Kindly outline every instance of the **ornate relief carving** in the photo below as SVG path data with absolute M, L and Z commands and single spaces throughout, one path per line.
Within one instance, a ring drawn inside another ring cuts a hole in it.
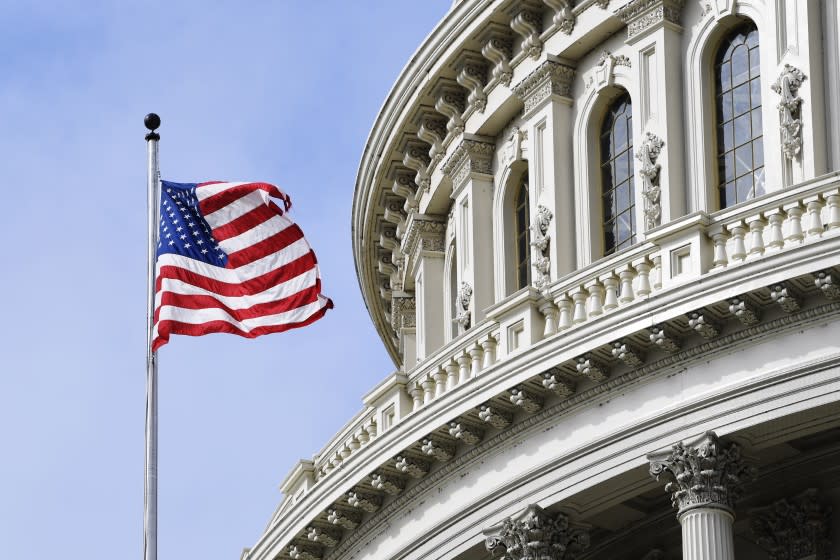
M 523 142 L 528 138 L 527 130 L 523 130 L 518 127 L 514 126 L 507 137 L 508 141 L 505 147 L 505 158 L 507 166 L 516 161 L 520 161 L 524 159 L 523 152 Z
M 612 343 L 612 348 L 611 352 L 613 357 L 621 361 L 631 367 L 641 367 L 644 362 L 644 355 L 635 347 L 623 341 L 617 341 Z
M 754 306 L 743 296 L 737 296 L 729 299 L 729 312 L 736 317 L 740 322 L 746 326 L 751 326 L 759 323 L 760 319 L 760 311 Z
M 485 546 L 492 555 L 503 560 L 563 560 L 575 558 L 589 546 L 589 534 L 585 529 L 572 526 L 568 517 L 564 513 L 549 514 L 537 505 L 530 505 L 521 515 L 506 519 L 498 528 L 490 529 L 496 534 L 485 539 Z
M 644 210 L 646 229 L 651 230 L 660 224 L 661 216 L 661 208 L 660 201 L 661 191 L 659 183 L 660 164 L 656 163 L 664 143 L 659 137 L 647 131 L 645 138 L 636 154 L 636 158 L 641 162 L 640 174 L 642 181 L 642 195 L 644 199 Z
M 495 149 L 495 143 L 465 138 L 452 154 L 442 168 L 443 173 L 451 177 L 453 189 L 458 187 L 468 178 L 471 173 L 492 174 L 492 160 Z
M 435 110 L 448 118 L 446 127 L 449 134 L 456 135 L 463 133 L 464 129 L 464 124 L 462 116 L 466 107 L 466 95 L 464 89 L 456 83 L 450 80 L 439 80 L 434 92 L 435 101 Z
M 689 327 L 706 339 L 712 339 L 719 335 L 720 331 L 720 328 L 717 324 L 708 314 L 701 311 L 695 311 L 687 314 L 688 322 Z
M 431 160 L 430 165 L 433 169 L 440 162 L 444 155 L 445 151 L 442 144 L 447 135 L 446 120 L 439 112 L 430 108 L 421 109 L 416 119 L 416 123 L 418 127 L 417 135 L 419 139 L 431 145 L 429 152 L 429 156 Z
M 391 306 L 391 325 L 395 332 L 399 332 L 403 328 L 412 328 L 416 326 L 416 301 L 414 297 L 392 297 Z
M 456 81 L 470 92 L 467 98 L 467 112 L 471 109 L 475 110 L 481 113 L 485 110 L 487 99 L 483 89 L 487 81 L 487 66 L 483 58 L 477 53 L 473 53 L 469 51 L 464 51 L 461 55 L 456 67 Z
M 605 10 L 609 8 L 610 0 L 596 0 L 595 5 Z
M 473 290 L 470 284 L 466 282 L 462 282 L 457 295 L 457 303 L 460 311 L 456 319 L 459 324 L 464 330 L 469 329 L 471 322 L 470 304 L 473 292 Z
M 524 112 L 527 113 L 552 95 L 557 95 L 569 97 L 571 93 L 571 86 L 575 73 L 575 69 L 560 63 L 552 61 L 545 61 L 512 89 L 515 93 L 525 104 Z
M 392 192 L 405 200 L 403 207 L 403 211 L 409 216 L 417 210 L 418 203 L 416 198 L 418 187 L 415 182 L 416 172 L 410 169 L 399 166 L 391 174 L 393 179 L 392 188 Z
M 460 422 L 451 422 L 450 425 L 449 432 L 451 436 L 462 441 L 468 445 L 475 445 L 479 443 L 483 436 L 483 431 L 477 429 Z
M 409 267 L 419 259 L 421 252 L 443 253 L 445 249 L 444 235 L 446 230 L 446 225 L 439 216 L 433 216 L 414 213 L 409 218 L 400 248 L 409 260 Z
M 608 61 L 612 62 L 613 66 L 622 66 L 631 67 L 631 62 L 629 58 L 625 55 L 612 55 L 610 51 L 604 49 L 599 57 L 598 65 L 602 66 L 606 65 Z
M 347 503 L 352 507 L 357 508 L 370 513 L 375 512 L 381 505 L 381 499 L 378 497 L 353 491 L 347 493 Z
M 293 544 L 287 548 L 286 553 L 293 560 L 322 560 L 322 555 L 321 551 L 319 548 L 297 544 Z
M 539 204 L 533 223 L 530 227 L 532 234 L 531 246 L 535 248 L 537 255 L 532 265 L 536 271 L 535 279 L 533 283 L 534 287 L 541 291 L 546 290 L 550 283 L 550 256 L 549 252 L 551 237 L 549 230 L 550 223 L 553 218 L 553 213 L 545 206 Z
M 327 521 L 333 524 L 348 530 L 352 530 L 356 528 L 361 521 L 361 517 L 358 513 L 333 509 L 327 510 Z
M 331 548 L 336 546 L 341 541 L 341 534 L 339 531 L 324 529 L 319 527 L 311 526 L 306 529 L 306 536 L 310 541 L 318 543 Z
M 576 358 L 576 368 L 579 373 L 597 382 L 605 381 L 609 376 L 607 367 L 602 364 L 590 354 L 587 354 Z
M 455 453 L 455 449 L 450 446 L 427 438 L 422 441 L 421 451 L 425 454 L 434 458 L 440 462 L 446 462 L 452 459 Z
M 650 342 L 656 346 L 668 352 L 678 352 L 681 342 L 682 341 L 663 325 L 656 325 L 648 328 Z
M 801 133 L 800 109 L 803 100 L 797 93 L 806 76 L 798 69 L 786 63 L 782 72 L 778 79 L 771 85 L 771 89 L 782 97 L 777 107 L 780 115 L 783 151 L 788 159 L 793 159 L 800 154 L 802 142 Z
M 627 25 L 628 39 L 633 37 L 652 27 L 665 22 L 669 22 L 678 25 L 680 24 L 680 16 L 685 0 L 633 0 L 616 11 L 615 15 Z
M 752 511 L 752 529 L 757 544 L 768 551 L 770 560 L 795 560 L 813 557 L 819 560 L 828 558 L 830 547 L 829 533 L 831 509 L 823 506 L 817 499 L 818 491 L 814 489 L 810 489 L 791 499 L 782 499 L 764 508 Z
M 535 413 L 541 410 L 543 405 L 543 400 L 540 398 L 527 392 L 520 387 L 516 387 L 509 390 L 510 395 L 509 399 L 511 403 L 531 414 Z
M 553 18 L 554 23 L 563 34 L 570 35 L 574 28 L 576 20 L 572 8 L 572 0 L 544 0 L 542 1 L 556 11 Z
M 575 393 L 575 385 L 561 377 L 558 371 L 550 370 L 542 374 L 542 383 L 545 388 L 553 392 L 563 398 L 569 397 Z
M 478 417 L 483 421 L 498 429 L 506 428 L 512 421 L 511 415 L 501 411 L 489 405 L 480 405 Z
M 672 505 L 677 508 L 680 514 L 691 508 L 706 506 L 714 506 L 734 511 L 735 504 L 743 489 L 743 484 L 754 478 L 753 469 L 745 465 L 740 453 L 740 447 L 733 443 L 727 444 L 721 441 L 714 432 L 707 432 L 697 441 L 687 446 L 680 442 L 673 446 L 671 451 L 665 454 L 650 457 L 650 474 L 658 480 L 664 475 L 670 479 L 664 489 L 672 494 Z
M 404 490 L 405 485 L 402 479 L 391 477 L 378 473 L 376 473 L 371 476 L 370 482 L 372 487 L 385 493 L 391 495 L 397 495 Z
M 528 56 L 537 60 L 542 53 L 543 45 L 540 36 L 542 29 L 542 20 L 540 12 L 527 8 L 518 11 L 511 21 L 510 24 L 511 29 L 522 37 L 521 50 Z
M 826 298 L 830 300 L 835 300 L 840 299 L 840 284 L 830 270 L 826 270 L 814 274 L 815 286 L 821 290 Z
M 790 288 L 782 284 L 776 284 L 770 288 L 770 295 L 772 300 L 780 305 L 783 310 L 788 313 L 799 311 L 800 307 L 799 299 Z
M 509 87 L 513 74 L 513 70 L 511 66 L 513 39 L 509 28 L 497 23 L 491 22 L 482 34 L 479 40 L 482 44 L 482 55 L 489 60 L 493 64 L 492 73 L 492 79 L 497 81 Z

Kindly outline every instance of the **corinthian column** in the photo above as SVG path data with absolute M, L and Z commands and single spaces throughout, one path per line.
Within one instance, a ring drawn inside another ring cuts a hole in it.
M 518 515 L 504 520 L 501 524 L 485 531 L 488 536 L 485 543 L 487 549 L 495 558 L 499 556 L 501 560 L 572 560 L 589 546 L 589 534 L 584 528 L 572 526 L 567 516 L 562 513 L 550 515 L 537 505 L 530 505 L 525 511 Z
M 664 489 L 672 495 L 672 504 L 678 511 L 678 519 L 682 528 L 683 560 L 734 560 L 733 522 L 735 504 L 742 490 L 743 483 L 751 476 L 752 470 L 743 463 L 738 445 L 722 443 L 713 432 L 708 432 L 699 439 L 686 445 L 678 442 L 670 451 L 649 456 L 651 475 L 659 480 L 662 475 L 670 479 Z

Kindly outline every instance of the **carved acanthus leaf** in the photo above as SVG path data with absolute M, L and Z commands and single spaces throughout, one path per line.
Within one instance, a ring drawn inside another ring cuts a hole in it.
M 565 514 L 549 514 L 537 505 L 531 505 L 521 515 L 504 520 L 500 527 L 489 530 L 495 534 L 486 538 L 485 545 L 494 557 L 498 557 L 502 560 L 572 560 L 589 547 L 589 534 L 585 529 L 573 526 Z
M 453 152 L 442 168 L 443 173 L 449 176 L 452 181 L 453 189 L 457 189 L 471 174 L 476 173 L 488 175 L 492 174 L 492 161 L 495 150 L 495 143 L 465 138 Z
M 551 60 L 546 60 L 513 88 L 514 92 L 525 104 L 524 112 L 527 113 L 552 95 L 567 97 L 571 96 L 571 86 L 575 73 L 574 68 Z
M 628 40 L 650 28 L 666 22 L 678 25 L 680 24 L 680 16 L 685 0 L 632 0 L 616 11 L 615 15 L 627 25 Z

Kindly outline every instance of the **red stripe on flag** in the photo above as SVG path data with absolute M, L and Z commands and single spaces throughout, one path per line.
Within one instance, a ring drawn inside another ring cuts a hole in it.
M 212 235 L 218 241 L 223 241 L 241 234 L 249 230 L 282 213 L 279 208 L 266 205 L 262 205 L 255 208 L 222 226 L 213 228 Z
M 228 254 L 228 259 L 227 268 L 234 269 L 248 264 L 276 252 L 280 251 L 291 244 L 303 238 L 303 231 L 295 224 L 292 225 L 275 234 L 244 249 L 237 251 Z
M 234 202 L 240 198 L 248 194 L 257 190 L 262 190 L 267 192 L 270 196 L 283 200 L 286 211 L 291 207 L 291 201 L 289 197 L 275 186 L 265 183 L 245 183 L 224 190 L 199 202 L 199 206 L 201 213 L 206 216 Z

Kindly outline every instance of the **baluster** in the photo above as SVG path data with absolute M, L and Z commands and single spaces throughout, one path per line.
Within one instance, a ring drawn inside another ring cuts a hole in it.
M 465 351 L 456 358 L 459 368 L 459 383 L 463 383 L 469 380 L 470 374 L 471 357 Z
M 763 234 L 765 224 L 760 214 L 747 219 L 750 233 L 750 244 L 749 255 L 754 256 L 759 256 L 763 254 L 765 249 Z
M 630 264 L 626 264 L 619 272 L 620 284 L 620 289 L 619 302 L 624 304 L 632 302 L 635 298 L 633 288 L 633 282 L 636 272 Z
M 377 435 L 377 423 L 376 419 L 371 419 L 369 423 L 365 428 L 369 436 L 369 439 L 374 439 Z
M 784 245 L 784 237 L 782 227 L 784 220 L 784 215 L 781 209 L 774 209 L 765 213 L 768 223 L 768 228 L 769 230 L 767 247 L 776 250 L 781 249 Z
M 575 325 L 586 321 L 587 318 L 586 313 L 586 309 L 587 291 L 582 287 L 578 287 L 572 295 L 572 298 L 574 303 L 572 321 Z
M 586 285 L 586 289 L 589 293 L 588 304 L 588 313 L 590 317 L 595 316 L 600 316 L 603 312 L 603 305 L 604 287 L 596 280 Z
M 424 394 L 424 405 L 429 403 L 433 400 L 434 396 L 435 382 L 431 375 L 427 375 L 422 381 L 421 384 Z
M 475 377 L 481 372 L 482 366 L 483 351 L 481 347 L 477 342 L 469 349 L 469 353 L 471 360 L 471 376 Z
M 435 384 L 435 398 L 442 396 L 444 393 L 446 388 L 447 374 L 443 367 L 438 367 L 434 374 Z
M 557 301 L 558 311 L 559 309 L 558 320 L 558 330 L 561 331 L 568 329 L 572 326 L 572 303 L 567 295 L 563 294 Z
M 728 234 L 724 228 L 722 230 L 713 234 L 712 237 L 714 246 L 713 268 L 725 267 L 728 265 L 727 246 Z
M 424 393 L 422 388 L 419 383 L 415 383 L 412 387 L 410 391 L 410 395 L 413 401 L 413 405 L 412 410 L 414 412 L 418 411 L 423 405 L 423 401 Z M 364 432 L 366 438 L 367 436 L 367 432 Z
M 481 342 L 482 349 L 484 353 L 484 362 L 483 367 L 485 369 L 493 365 L 496 361 L 496 349 L 497 341 L 491 333 L 488 338 Z
M 731 257 L 732 261 L 737 261 L 741 262 L 745 260 L 747 253 L 744 239 L 747 231 L 746 225 L 742 220 L 733 224 L 726 226 L 731 235 L 732 245 Z
M 653 278 L 652 282 L 654 291 L 662 288 L 662 276 L 661 253 L 656 253 L 650 257 L 653 263 Z
M 545 318 L 545 325 L 543 335 L 544 338 L 552 335 L 557 332 L 557 309 L 551 301 L 545 299 L 539 306 L 539 311 Z
M 610 274 L 601 280 L 605 290 L 603 310 L 608 311 L 617 307 L 618 307 L 618 290 L 619 282 L 615 274 Z
M 823 201 L 819 195 L 815 195 L 804 200 L 809 216 L 807 234 L 816 237 L 821 237 L 824 231 L 821 217 L 821 213 L 823 206 Z
M 794 203 L 789 205 L 785 205 L 784 209 L 787 215 L 787 224 L 788 230 L 785 240 L 792 243 L 801 243 L 804 239 L 804 235 L 801 223 L 801 217 L 803 213 L 803 208 L 799 202 Z
M 828 208 L 828 220 L 826 225 L 828 230 L 840 228 L 840 189 L 822 195 L 825 197 Z
M 458 385 L 458 364 L 453 360 L 448 361 L 444 367 L 447 373 L 447 390 L 451 390 Z
M 649 276 L 651 268 L 650 262 L 646 260 L 637 261 L 633 263 L 633 266 L 636 270 L 638 274 L 637 279 L 637 288 L 636 293 L 640 296 L 646 296 L 650 294 L 651 290 Z

